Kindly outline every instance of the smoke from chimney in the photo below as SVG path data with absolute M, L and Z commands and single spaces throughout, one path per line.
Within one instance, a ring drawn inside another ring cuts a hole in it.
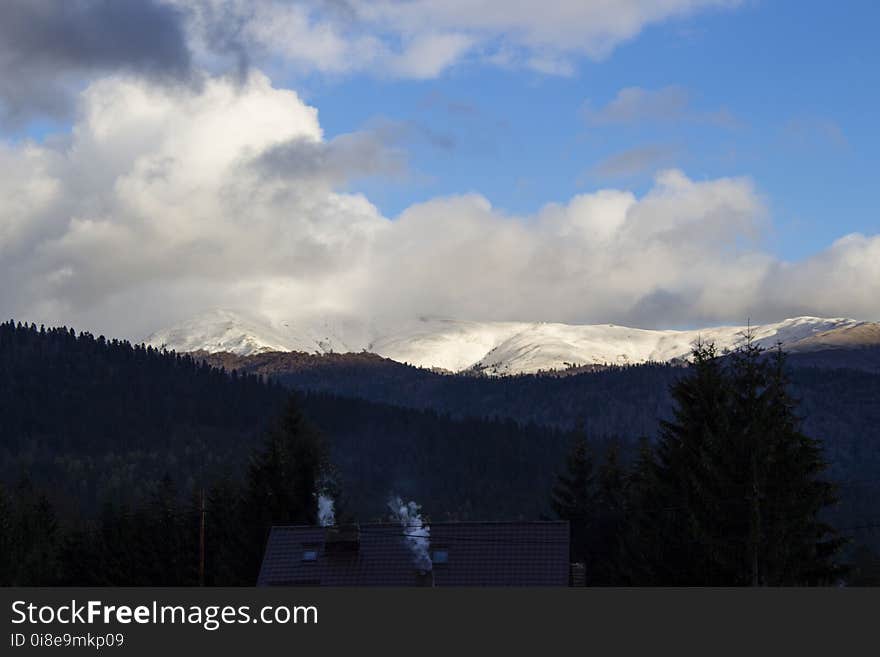
M 432 562 L 430 556 L 430 528 L 423 522 L 420 505 L 412 501 L 404 503 L 400 497 L 394 496 L 389 499 L 388 504 L 393 520 L 399 523 L 402 527 L 404 539 L 412 554 L 414 563 L 418 570 L 428 572 L 432 571 Z
M 334 500 L 330 497 L 324 494 L 318 494 L 318 521 L 320 526 L 325 527 L 331 527 L 335 525 L 335 507 Z

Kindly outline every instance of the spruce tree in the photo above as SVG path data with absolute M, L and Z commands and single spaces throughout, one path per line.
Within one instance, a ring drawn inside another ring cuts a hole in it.
M 843 572 L 838 560 L 838 553 L 845 541 L 821 518 L 822 510 L 837 502 L 836 487 L 823 478 L 827 467 L 820 442 L 804 434 L 796 410 L 796 401 L 790 396 L 785 355 L 779 346 L 769 358 L 749 339 L 733 360 L 734 388 L 737 392 L 737 410 L 741 413 L 754 403 L 750 421 L 743 415 L 739 425 L 743 433 L 742 440 L 750 450 L 748 495 L 749 503 L 748 579 L 751 585 L 812 585 L 833 583 Z
M 654 447 L 646 437 L 640 441 L 638 456 L 627 476 L 624 497 L 626 523 L 620 537 L 618 572 L 621 584 L 644 586 L 673 582 L 672 578 L 666 576 L 664 554 L 666 545 L 663 541 L 665 518 L 659 511 L 656 497 L 661 488 L 658 478 L 658 469 Z
M 248 545 L 246 561 L 246 569 L 252 581 L 256 580 L 269 529 L 272 525 L 301 523 L 316 524 L 318 519 L 317 495 L 322 476 L 327 468 L 327 457 L 322 438 L 306 421 L 295 397 L 291 396 L 278 420 L 268 432 L 263 449 L 251 458 L 242 510 L 242 526 L 246 527 Z
M 27 483 L 27 487 L 19 487 L 20 498 L 19 505 L 17 540 L 21 541 L 19 548 L 20 558 L 16 585 L 35 586 L 46 586 L 56 584 L 59 579 L 59 544 L 60 534 L 55 511 L 45 494 L 37 493 Z
M 726 561 L 731 537 L 726 522 L 729 489 L 723 454 L 730 432 L 730 389 L 721 358 L 713 345 L 700 343 L 695 346 L 688 376 L 681 378 L 671 389 L 674 406 L 673 419 L 661 423 L 661 432 L 656 448 L 656 460 L 651 479 L 651 489 L 645 497 L 643 513 L 651 517 L 649 526 L 652 536 L 644 537 L 656 543 L 651 553 L 656 560 L 652 567 L 661 583 L 688 585 L 718 581 L 721 565 Z
M 251 572 L 243 572 L 242 566 L 246 561 L 246 537 L 242 535 L 241 517 L 242 495 L 241 487 L 228 476 L 223 476 L 210 489 L 207 496 L 206 541 L 206 584 L 218 586 L 249 586 L 254 584 Z
M 673 387 L 674 418 L 663 423 L 654 461 L 640 475 L 642 488 L 630 513 L 639 526 L 633 552 L 644 557 L 651 583 L 685 585 L 794 585 L 830 583 L 841 571 L 835 560 L 842 542 L 820 518 L 821 511 L 836 500 L 833 486 L 821 478 L 826 468 L 819 442 L 802 434 L 794 400 L 789 395 L 784 356 L 780 350 L 770 359 L 748 333 L 740 347 L 721 359 L 711 346 L 697 346 L 689 374 Z
M 573 562 L 581 562 L 589 567 L 590 556 L 590 534 L 593 528 L 597 495 L 594 468 L 587 441 L 582 435 L 575 440 L 567 459 L 565 472 L 559 475 L 551 497 L 551 506 L 558 517 L 570 522 L 570 557 Z
M 605 586 L 621 584 L 621 572 L 620 555 L 622 546 L 621 538 L 625 528 L 625 508 L 626 474 L 620 462 L 620 446 L 616 441 L 609 444 L 604 460 L 598 469 L 595 519 L 593 525 L 593 558 L 592 567 L 588 573 L 589 583 L 593 585 Z

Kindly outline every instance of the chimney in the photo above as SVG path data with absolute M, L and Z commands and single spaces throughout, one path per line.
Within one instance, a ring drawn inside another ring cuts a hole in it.
M 434 581 L 433 570 L 416 570 L 416 587 L 434 587 L 435 585 Z
M 325 541 L 324 550 L 326 555 L 331 556 L 337 555 L 342 556 L 353 556 L 358 554 L 360 545 L 360 530 L 358 524 L 345 525 L 329 527 L 325 528 Z
M 586 571 L 584 563 L 574 562 L 570 564 L 570 581 L 569 583 L 571 587 L 586 587 Z

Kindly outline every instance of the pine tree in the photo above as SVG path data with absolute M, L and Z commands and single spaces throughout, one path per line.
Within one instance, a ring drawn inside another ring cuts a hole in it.
M 21 541 L 18 549 L 20 556 L 16 585 L 37 586 L 45 586 L 56 584 L 59 579 L 59 529 L 54 509 L 46 496 L 33 490 L 28 483 L 19 487 L 19 504 L 17 540 Z
M 665 570 L 664 551 L 666 546 L 663 541 L 665 517 L 658 510 L 656 495 L 661 489 L 658 477 L 658 469 L 654 447 L 646 437 L 640 441 L 638 457 L 631 468 L 626 479 L 624 498 L 626 523 L 620 537 L 619 564 L 620 584 L 644 586 L 660 584 L 664 581 Z
M 583 436 L 579 436 L 575 441 L 566 461 L 566 471 L 558 476 L 558 480 L 552 491 L 551 502 L 552 509 L 560 519 L 568 520 L 570 524 L 570 557 L 573 562 L 581 562 L 588 566 L 591 559 L 590 550 L 590 533 L 593 529 L 596 510 L 595 506 L 597 497 L 594 467 L 587 442 Z
M 640 475 L 642 487 L 630 515 L 640 527 L 630 555 L 642 553 L 652 583 L 684 585 L 796 585 L 829 583 L 841 573 L 835 557 L 842 544 L 831 528 L 819 519 L 822 509 L 835 501 L 834 487 L 821 479 L 825 467 L 820 443 L 802 434 L 794 400 L 789 396 L 784 357 L 780 349 L 774 358 L 769 358 L 748 333 L 742 345 L 722 360 L 711 346 L 697 346 L 690 373 L 671 389 L 675 403 L 674 420 L 663 423 L 655 461 Z
M 263 450 L 254 456 L 250 465 L 243 506 L 243 526 L 247 527 L 248 543 L 247 572 L 251 573 L 251 582 L 256 580 L 269 528 L 273 525 L 299 523 L 316 524 L 318 517 L 317 496 L 322 475 L 327 469 L 327 457 L 322 438 L 306 421 L 294 396 L 291 396 L 280 417 L 268 434 Z
M 752 422 L 742 421 L 744 443 L 750 448 L 750 483 L 749 580 L 752 585 L 781 585 L 830 584 L 844 573 L 836 557 L 845 541 L 820 517 L 824 508 L 837 503 L 836 487 L 822 478 L 827 468 L 822 452 L 821 443 L 803 433 L 796 412 L 796 401 L 790 396 L 785 353 L 778 346 L 770 358 L 749 339 L 733 360 L 734 389 L 738 390 L 739 411 L 755 403 Z
M 195 522 L 188 522 L 181 506 L 176 487 L 169 476 L 165 475 L 158 484 L 144 513 L 140 515 L 139 529 L 149 549 L 149 554 L 146 564 L 150 567 L 151 573 L 149 579 L 156 585 L 192 585 L 196 584 L 197 553 L 194 540 L 190 537 L 198 531 Z
M 254 584 L 251 572 L 243 572 L 242 565 L 246 563 L 246 541 L 239 523 L 242 516 L 242 494 L 241 487 L 227 476 L 218 480 L 210 489 L 207 496 L 206 545 L 206 584 L 218 586 L 249 586 Z
M 588 572 L 588 582 L 592 585 L 605 586 L 618 585 L 621 581 L 621 538 L 625 528 L 625 508 L 626 474 L 620 462 L 620 446 L 616 441 L 609 444 L 604 460 L 598 470 L 595 520 L 593 524 L 592 549 L 593 556 L 592 567 Z
M 649 508 L 641 510 L 652 516 L 650 525 L 655 545 L 652 553 L 657 560 L 652 566 L 661 583 L 687 585 L 713 582 L 719 578 L 718 570 L 725 561 L 731 538 L 726 523 L 729 488 L 723 460 L 724 445 L 730 434 L 730 388 L 721 359 L 713 344 L 695 345 L 689 374 L 673 385 L 671 392 L 674 403 L 673 420 L 661 422 L 661 432 L 657 445 L 652 484 L 645 501 Z

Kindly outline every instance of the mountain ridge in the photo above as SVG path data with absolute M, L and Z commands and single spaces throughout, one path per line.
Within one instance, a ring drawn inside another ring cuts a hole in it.
M 713 342 L 721 349 L 734 348 L 749 329 L 757 342 L 766 348 L 780 344 L 792 352 L 826 349 L 849 349 L 880 344 L 880 324 L 845 318 L 796 317 L 769 324 L 750 326 L 730 326 L 688 330 L 639 329 L 610 324 L 586 325 L 533 322 L 480 322 L 442 318 L 423 317 L 382 330 L 365 322 L 335 318 L 275 322 L 251 317 L 229 310 L 215 310 L 146 337 L 145 343 L 154 347 L 181 352 L 224 353 L 245 357 L 270 352 L 296 352 L 320 354 L 368 352 L 398 362 L 451 373 L 477 372 L 492 376 L 524 374 L 611 365 L 628 365 L 649 362 L 673 362 L 686 358 L 696 340 Z

